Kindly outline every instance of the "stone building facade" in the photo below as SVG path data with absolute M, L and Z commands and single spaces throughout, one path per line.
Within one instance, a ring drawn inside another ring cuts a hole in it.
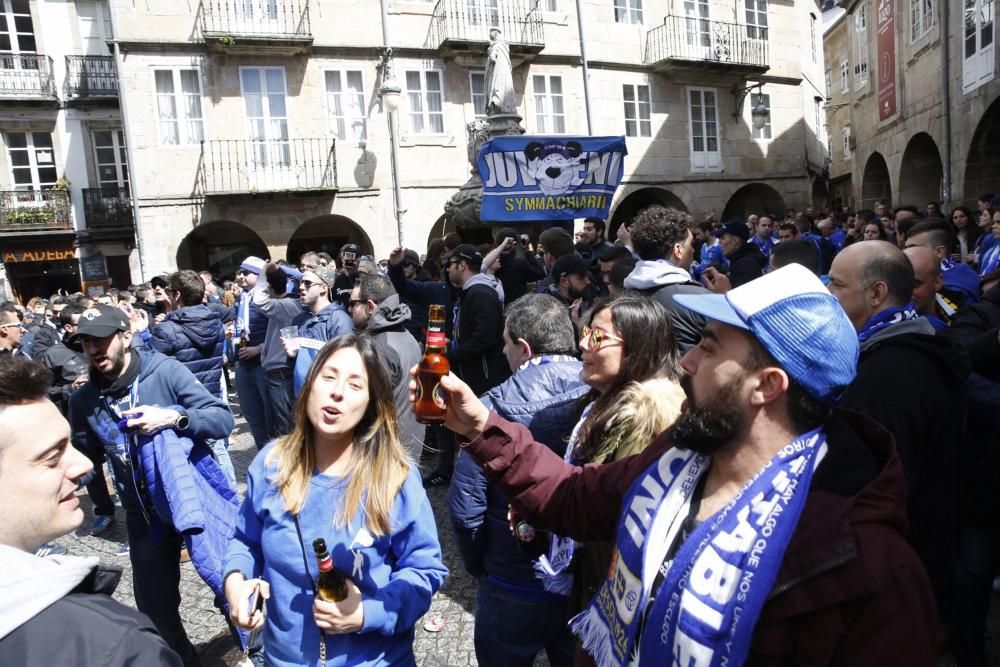
M 814 0 L 206 0 L 200 2 L 99 0 L 107 11 L 107 30 L 118 90 L 112 122 L 121 130 L 136 224 L 136 249 L 130 253 L 133 282 L 178 267 L 209 268 L 221 278 L 230 275 L 245 253 L 295 260 L 307 249 L 332 251 L 351 240 L 379 258 L 401 243 L 418 250 L 450 226 L 443 205 L 469 177 L 466 125 L 482 113 L 484 68 L 489 27 L 497 25 L 511 47 L 517 108 L 527 134 L 626 135 L 629 155 L 611 214 L 612 227 L 654 201 L 680 206 L 699 217 L 713 211 L 720 218 L 824 203 L 826 196 L 823 61 L 819 4 Z M 381 101 L 386 45 L 391 46 L 391 70 L 401 89 L 401 105 L 390 114 Z M 33 16 L 75 4 L 45 0 L 0 0 L 27 5 Z M 750 110 L 762 104 L 770 111 L 766 125 L 755 130 Z M 392 169 L 390 121 L 396 129 L 398 164 Z M 63 113 L 65 99 L 57 94 L 54 113 Z M 86 230 L 87 217 L 82 209 L 75 223 Z
M 996 0 L 844 0 L 825 13 L 824 51 L 828 78 L 832 82 L 827 109 L 828 132 L 831 139 L 830 188 L 833 203 L 860 209 L 872 207 L 879 198 L 895 205 L 912 204 L 922 208 L 930 201 L 943 202 L 945 207 L 974 203 L 981 194 L 1000 192 L 1000 102 L 1000 82 L 996 78 Z

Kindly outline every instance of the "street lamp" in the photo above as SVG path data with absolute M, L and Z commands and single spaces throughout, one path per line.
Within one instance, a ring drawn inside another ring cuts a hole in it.
M 770 113 L 768 108 L 760 102 L 758 105 L 752 109 L 751 113 L 752 123 L 753 127 L 758 130 L 764 128 L 769 118 Z
M 385 50 L 377 67 L 380 70 L 382 83 L 379 89 L 379 94 L 387 112 L 392 113 L 398 110 L 401 98 L 401 88 L 395 79 L 392 69 L 392 49 L 388 46 Z
M 734 96 L 735 102 L 735 111 L 733 114 L 734 119 L 739 120 L 741 116 L 743 106 L 745 99 L 750 92 L 756 90 L 758 94 L 762 94 L 763 83 L 755 83 L 746 87 L 734 86 L 731 92 Z M 751 120 L 754 128 L 759 130 L 765 126 L 770 116 L 770 110 L 761 102 L 751 110 Z

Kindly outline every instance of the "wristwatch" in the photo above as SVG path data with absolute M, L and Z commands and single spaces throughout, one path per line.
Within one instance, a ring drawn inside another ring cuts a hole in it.
M 178 411 L 178 416 L 174 423 L 174 429 L 181 431 L 185 430 L 189 427 L 190 421 L 188 415 L 182 411 Z

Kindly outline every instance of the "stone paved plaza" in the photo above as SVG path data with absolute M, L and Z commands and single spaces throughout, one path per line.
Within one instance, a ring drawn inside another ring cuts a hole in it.
M 429 494 L 437 519 L 445 563 L 449 570 L 449 576 L 433 600 L 427 617 L 440 615 L 447 623 L 440 633 L 429 633 L 423 629 L 424 619 L 418 622 L 414 647 L 417 665 L 421 667 L 454 667 L 476 664 L 473 642 L 473 618 L 476 584 L 463 568 L 447 515 L 446 489 L 429 489 Z M 202 650 L 205 667 L 218 667 L 235 665 L 240 656 L 232 646 L 223 618 L 212 604 L 212 595 L 189 562 L 181 566 L 182 617 L 191 640 Z M 69 549 L 70 554 L 82 556 L 96 555 L 105 563 L 120 565 L 126 570 L 114 597 L 125 604 L 134 606 L 129 558 L 115 554 L 125 537 L 124 517 L 119 510 L 118 521 L 104 536 L 91 537 L 85 533 L 92 521 L 91 506 L 84 492 L 81 502 L 87 514 L 81 530 L 57 541 Z M 244 420 L 238 416 L 230 450 L 237 472 L 238 479 L 242 479 L 256 451 Z M 1000 596 L 994 595 L 989 631 L 990 635 L 988 648 L 991 664 L 1000 667 Z M 542 655 L 536 663 L 536 667 L 549 665 Z M 245 484 L 240 484 L 239 493 L 245 492 Z M 939 665 L 954 664 L 943 660 Z

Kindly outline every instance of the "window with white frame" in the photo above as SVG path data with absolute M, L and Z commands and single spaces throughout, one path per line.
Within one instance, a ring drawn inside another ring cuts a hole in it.
M 766 40 L 768 37 L 768 27 L 767 0 L 744 0 L 745 4 L 746 29 L 747 37 L 751 39 L 759 39 Z
M 33 28 L 33 22 L 30 9 L 29 0 L 0 0 L 0 53 L 36 53 L 37 46 Z
M 854 32 L 852 36 L 854 47 L 854 90 L 859 90 L 868 85 L 868 57 L 870 46 L 867 35 L 867 0 L 863 0 L 857 6 L 853 17 L 854 21 Z
M 367 140 L 367 124 L 363 77 L 361 70 L 327 70 L 325 74 L 327 109 L 331 132 L 337 139 L 356 142 Z
M 486 118 L 486 110 L 485 73 L 482 71 L 469 71 L 470 97 L 473 107 L 475 118 Z
M 283 67 L 240 67 L 241 90 L 244 102 L 250 140 L 253 148 L 254 165 L 258 167 L 288 167 L 291 163 L 291 149 L 286 99 L 285 71 Z
M 553 133 L 558 134 L 566 132 L 562 77 L 555 75 L 532 75 L 535 125 L 537 133 Z
M 833 87 L 832 76 L 832 69 L 826 69 L 825 74 L 825 94 L 827 97 L 831 96 Z
M 719 127 L 716 89 L 689 87 L 688 91 L 689 95 L 689 120 L 691 165 L 692 171 L 699 172 L 719 171 L 721 167 L 721 155 L 719 143 Z
M 11 180 L 14 190 L 25 191 L 38 191 L 54 187 L 58 179 L 54 154 L 52 135 L 46 132 L 9 132 L 4 134 L 11 171 Z
M 770 100 L 770 95 L 765 93 L 754 93 L 750 95 L 750 115 L 752 135 L 753 139 L 768 140 L 772 139 L 771 109 Z M 752 121 L 752 111 L 758 108 L 759 106 L 763 106 L 768 112 L 764 125 L 760 128 L 755 127 Z
M 405 74 L 406 90 L 410 131 L 416 135 L 444 134 L 443 88 L 441 71 L 435 70 L 407 70 Z
M 994 25 L 996 0 L 963 0 L 963 91 L 968 92 L 993 79 L 994 75 Z
M 537 7 L 543 11 L 554 12 L 558 11 L 559 8 L 558 5 L 559 0 L 537 0 Z
M 154 69 L 157 104 L 158 125 L 161 145 L 176 145 L 200 143 L 204 139 L 200 74 L 197 68 L 175 68 L 171 69 Z
M 466 16 L 465 17 L 470 25 L 485 26 L 490 27 L 499 25 L 500 21 L 498 0 L 464 0 Z
M 642 24 L 642 0 L 613 0 L 613 4 L 615 20 L 617 23 Z
M 823 99 L 818 97 L 814 98 L 814 119 L 817 137 L 822 138 L 824 125 L 823 118 Z
M 934 0 L 910 0 L 910 32 L 911 42 L 914 42 L 929 33 L 933 26 L 934 20 Z
M 126 151 L 124 137 L 122 130 L 107 129 L 109 130 L 95 130 L 92 135 L 98 184 L 101 189 L 110 189 L 119 188 L 128 193 L 129 181 Z
M 650 89 L 649 85 L 633 84 L 623 84 L 623 93 L 625 128 L 625 134 L 629 137 L 651 137 L 651 112 Z
M 850 70 L 849 61 L 845 60 L 841 62 L 841 92 L 845 94 L 850 92 Z
M 814 14 L 810 14 L 810 43 L 812 60 L 814 63 L 818 62 L 818 44 L 816 31 L 817 23 L 817 16 Z
M 844 160 L 849 160 L 852 154 L 851 143 L 851 130 L 850 126 L 845 126 L 842 131 L 842 147 Z
M 113 33 L 111 25 L 110 11 L 106 2 L 102 0 L 75 0 L 79 31 L 85 55 L 108 55 L 110 51 L 107 44 L 108 40 L 113 39 Z

